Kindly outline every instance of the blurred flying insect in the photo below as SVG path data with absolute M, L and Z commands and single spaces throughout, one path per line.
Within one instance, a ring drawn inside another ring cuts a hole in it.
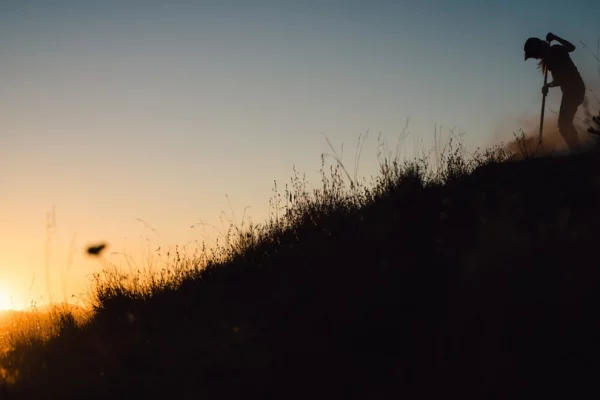
M 87 250 L 88 254 L 96 256 L 100 255 L 101 252 L 106 248 L 106 244 L 102 243 L 102 244 L 95 246 L 89 246 Z

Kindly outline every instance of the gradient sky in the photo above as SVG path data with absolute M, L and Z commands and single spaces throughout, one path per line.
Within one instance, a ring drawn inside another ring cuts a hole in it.
M 580 41 L 595 50 L 599 32 L 600 1 L 529 2 L 515 1 L 293 1 L 106 1 L 3 0 L 0 4 L 0 272 L 0 291 L 10 292 L 17 307 L 48 298 L 81 293 L 100 263 L 83 256 L 86 245 L 106 240 L 112 252 L 126 253 L 141 266 L 152 249 L 213 238 L 215 230 L 190 227 L 200 221 L 221 227 L 221 212 L 241 219 L 244 209 L 257 223 L 267 217 L 274 179 L 282 186 L 291 177 L 293 165 L 311 181 L 317 181 L 321 154 L 329 151 L 324 135 L 338 148 L 345 146 L 344 160 L 353 168 L 354 148 L 360 134 L 371 130 L 360 163 L 360 173 L 367 176 L 376 170 L 376 136 L 380 131 L 392 144 L 410 117 L 407 154 L 419 146 L 431 148 L 436 123 L 446 136 L 452 127 L 464 133 L 469 149 L 509 141 L 524 119 L 539 118 L 542 78 L 533 61 L 523 62 L 523 42 L 530 36 L 544 37 L 549 30 L 579 47 L 572 56 L 589 87 L 600 93 L 598 63 Z M 557 109 L 561 94 L 555 90 L 549 95 L 548 106 Z M 55 222 L 48 230 L 46 215 L 55 207 Z M 125 261 L 121 254 L 109 257 L 116 265 Z

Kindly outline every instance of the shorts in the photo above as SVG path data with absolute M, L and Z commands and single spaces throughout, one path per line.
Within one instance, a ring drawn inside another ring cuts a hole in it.
M 563 93 L 559 114 L 558 123 L 559 126 L 567 124 L 570 125 L 572 124 L 578 108 L 584 101 L 585 97 L 585 86 L 579 86 L 574 87 L 564 88 L 562 89 Z

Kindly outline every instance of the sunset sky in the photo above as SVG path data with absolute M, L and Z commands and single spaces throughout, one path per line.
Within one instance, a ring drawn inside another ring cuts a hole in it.
M 282 186 L 291 178 L 293 165 L 311 181 L 317 181 L 321 154 L 329 151 L 324 135 L 339 149 L 344 144 L 344 159 L 351 167 L 359 134 L 370 131 L 360 162 L 360 174 L 369 175 L 376 171 L 377 132 L 393 144 L 409 117 L 409 135 L 404 149 L 409 157 L 417 147 L 431 148 L 436 123 L 446 136 L 452 127 L 464 133 L 467 146 L 472 149 L 511 140 L 523 120 L 539 118 L 543 77 L 533 61 L 523 62 L 523 42 L 530 36 L 544 37 L 549 30 L 578 46 L 572 56 L 588 86 L 600 94 L 598 64 L 581 40 L 595 52 L 600 30 L 600 1 L 559 1 L 337 1 L 331 0 L 289 1 L 116 1 L 4 0 L 0 3 L 0 293 L 0 300 L 8 291 L 16 308 L 48 298 L 46 265 L 50 275 L 49 289 L 55 300 L 85 291 L 90 278 L 103 265 L 85 256 L 85 246 L 106 240 L 109 252 L 125 253 L 142 266 L 146 255 L 159 245 L 165 248 L 214 237 L 215 231 L 195 224 L 202 222 L 222 227 L 219 217 L 222 212 L 241 220 L 244 208 L 256 223 L 266 218 L 274 180 Z M 561 92 L 557 88 L 549 95 L 548 106 L 557 110 Z M 111 263 L 125 263 L 122 254 L 109 256 Z M 46 219 L 55 206 L 54 219 Z

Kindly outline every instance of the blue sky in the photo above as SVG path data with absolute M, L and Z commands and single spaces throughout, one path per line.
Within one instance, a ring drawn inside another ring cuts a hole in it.
M 329 151 L 324 134 L 339 148 L 344 142 L 346 159 L 351 164 L 358 135 L 370 129 L 371 133 L 361 159 L 361 172 L 368 175 L 376 170 L 376 136 L 379 131 L 392 143 L 410 117 L 408 153 L 418 145 L 431 148 L 436 123 L 446 135 L 451 127 L 464 132 L 468 147 L 484 147 L 510 139 L 523 119 L 539 117 L 542 78 L 533 61 L 523 62 L 523 42 L 530 36 L 544 37 L 549 30 L 578 46 L 572 57 L 589 86 L 600 92 L 597 62 L 579 41 L 596 50 L 600 5 L 597 1 L 562 2 L 398 1 L 178 1 L 3 1 L 0 5 L 0 204 L 0 229 L 0 274 L 19 297 L 34 275 L 41 276 L 44 268 L 45 213 L 56 205 L 58 226 L 52 243 L 51 269 L 56 277 L 66 263 L 73 234 L 79 249 L 96 240 L 109 240 L 114 249 L 138 255 L 149 241 L 158 240 L 136 218 L 146 220 L 172 245 L 202 239 L 198 230 L 189 227 L 200 220 L 219 225 L 219 213 L 233 209 L 239 219 L 245 206 L 256 221 L 265 219 L 274 179 L 282 184 L 290 178 L 293 166 L 317 180 L 321 153 Z M 71 272 L 74 291 L 97 266 L 78 256 Z M 552 91 L 547 103 L 557 109 L 561 94 Z M 43 295 L 46 289 L 39 281 L 33 296 Z

